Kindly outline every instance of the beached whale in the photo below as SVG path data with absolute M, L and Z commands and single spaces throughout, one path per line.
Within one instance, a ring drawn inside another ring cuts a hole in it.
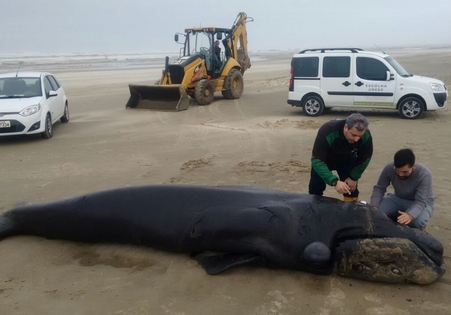
M 19 206 L 0 215 L 0 239 L 15 235 L 25 234 L 72 241 L 130 243 L 192 254 L 209 274 L 216 274 L 235 266 L 245 264 L 257 264 L 275 268 L 287 268 L 319 274 L 334 274 L 367 280 L 396 283 L 407 282 L 425 284 L 435 281 L 445 273 L 443 261 L 443 248 L 440 242 L 429 234 L 394 223 L 382 213 L 363 203 L 346 203 L 334 198 L 284 192 L 255 187 L 231 186 L 218 187 L 167 185 L 127 187 L 92 193 L 69 199 L 43 204 Z

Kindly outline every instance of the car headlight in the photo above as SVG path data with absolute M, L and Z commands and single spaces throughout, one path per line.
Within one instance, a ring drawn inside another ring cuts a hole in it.
M 430 86 L 433 91 L 444 91 L 444 87 L 443 85 L 438 83 L 434 83 L 430 82 Z
M 29 116 L 34 114 L 40 111 L 40 105 L 38 104 L 36 105 L 32 105 L 25 108 L 18 113 L 22 116 Z

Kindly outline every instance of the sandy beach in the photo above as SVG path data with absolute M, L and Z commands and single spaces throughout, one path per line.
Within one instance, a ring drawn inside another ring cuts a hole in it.
M 90 70 L 46 64 L 61 82 L 69 99 L 71 121 L 67 124 L 54 124 L 54 138 L 45 141 L 38 136 L 0 138 L 0 212 L 5 212 L 20 202 L 43 203 L 101 190 L 119 187 L 152 184 L 221 185 L 251 185 L 292 192 L 308 193 L 311 151 L 318 128 L 328 120 L 347 117 L 351 112 L 335 108 L 316 118 L 304 116 L 301 109 L 286 104 L 290 61 L 290 54 L 274 53 L 264 60 L 256 61 L 244 75 L 245 89 L 241 100 L 224 100 L 219 92 L 210 106 L 199 106 L 191 99 L 189 109 L 181 112 L 169 112 L 124 109 L 129 96 L 128 83 L 152 84 L 159 78 L 161 67 Z M 374 138 L 374 156 L 368 168 L 359 182 L 360 199 L 369 201 L 373 187 L 383 167 L 398 149 L 408 146 L 414 150 L 417 160 L 431 168 L 436 193 L 435 212 L 428 226 L 428 232 L 443 243 L 448 272 L 432 285 L 389 284 L 369 282 L 335 276 L 320 276 L 297 271 L 248 267 L 239 267 L 216 276 L 210 276 L 188 255 L 165 252 L 150 248 L 109 244 L 85 244 L 27 236 L 11 237 L 0 241 L 0 314 L 31 314 L 40 315 L 81 314 L 85 315 L 110 314 L 128 315 L 135 314 L 315 314 L 322 315 L 345 314 L 397 314 L 451 314 L 451 206 L 449 161 L 451 157 L 451 103 L 448 99 L 447 107 L 437 112 L 426 112 L 420 120 L 402 120 L 396 111 L 362 110 L 370 122 L 370 129 Z M 451 88 L 451 48 L 386 50 L 411 73 L 438 78 Z M 324 195 L 340 198 L 329 186 Z

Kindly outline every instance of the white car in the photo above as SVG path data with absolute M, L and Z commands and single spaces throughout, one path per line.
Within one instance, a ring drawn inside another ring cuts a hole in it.
M 0 136 L 7 136 L 29 134 L 41 134 L 43 138 L 47 139 L 53 137 L 53 129 L 52 125 L 59 120 L 63 123 L 69 122 L 69 114 L 68 101 L 64 91 L 61 85 L 51 73 L 43 72 L 29 72 L 21 71 L 12 73 L 0 74 Z

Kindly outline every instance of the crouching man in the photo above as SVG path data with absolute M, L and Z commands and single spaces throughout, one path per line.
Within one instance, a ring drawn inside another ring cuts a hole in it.
M 370 203 L 391 218 L 401 224 L 424 230 L 434 210 L 434 202 L 435 196 L 432 187 L 432 176 L 431 172 L 425 165 L 415 162 L 415 156 L 411 149 L 406 148 L 398 151 L 394 156 L 394 161 L 387 164 L 382 171 L 378 181 L 373 190 Z M 392 183 L 394 190 L 394 194 L 390 194 L 385 195 L 387 187 Z

